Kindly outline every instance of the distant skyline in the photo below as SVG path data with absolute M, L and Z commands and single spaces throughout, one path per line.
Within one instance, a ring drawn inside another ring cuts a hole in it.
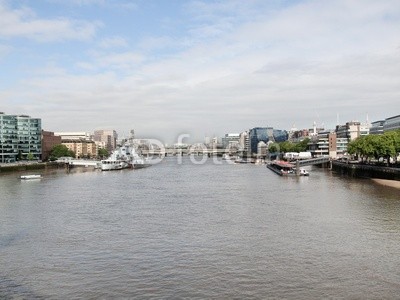
M 120 136 L 129 134 L 129 129 L 135 129 L 137 136 L 158 139 L 167 143 L 174 142 L 179 134 L 189 133 L 194 141 L 202 141 L 204 137 L 242 131 L 256 126 L 289 129 L 294 125 L 298 128 L 311 128 L 314 121 L 326 128 L 334 128 L 338 118 L 340 123 L 355 120 L 365 122 L 368 114 L 370 122 L 400 114 L 400 6 L 397 0 L 370 1 L 366 0 L 317 1 L 283 0 L 218 1 L 86 0 L 0 0 L 0 110 L 8 114 L 25 114 L 42 119 L 43 129 L 54 131 L 93 131 L 97 129 L 115 129 Z

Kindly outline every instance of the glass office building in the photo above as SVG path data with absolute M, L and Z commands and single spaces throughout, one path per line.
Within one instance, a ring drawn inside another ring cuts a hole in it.
M 18 144 L 17 125 L 16 116 L 8 115 L 4 115 L 6 114 L 0 112 L 0 163 L 4 163 L 15 162 L 18 154 Z
M 3 113 L 0 113 L 0 163 L 6 163 L 15 162 L 19 160 L 23 160 L 30 159 L 37 160 L 41 159 L 42 146 L 41 145 L 41 119 L 31 117 L 24 115 L 17 116 L 13 115 L 7 115 Z
M 287 131 L 283 130 L 274 129 L 271 127 L 257 127 L 249 130 L 249 137 L 251 153 L 257 153 L 258 149 L 257 150 L 258 144 L 259 142 L 263 142 L 267 145 L 269 141 L 274 142 L 282 142 L 287 140 L 288 139 L 288 135 Z
M 273 131 L 274 141 L 278 143 L 281 142 L 287 141 L 289 136 L 288 132 L 285 130 L 274 129 Z
M 400 115 L 398 115 L 386 119 L 384 123 L 383 128 L 384 132 L 388 132 L 387 131 L 400 129 Z

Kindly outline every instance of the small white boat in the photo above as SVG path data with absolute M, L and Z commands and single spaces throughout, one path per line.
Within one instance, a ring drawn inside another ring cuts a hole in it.
M 36 174 L 34 175 L 22 175 L 21 174 L 20 179 L 28 180 L 33 179 L 40 179 L 43 177 L 40 175 Z
M 304 169 L 300 169 L 300 174 L 298 175 L 303 176 L 309 176 L 309 172 L 308 171 Z

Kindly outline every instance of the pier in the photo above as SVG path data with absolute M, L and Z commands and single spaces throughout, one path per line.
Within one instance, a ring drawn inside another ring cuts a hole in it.
M 84 160 L 72 159 L 65 162 L 68 168 L 75 167 L 87 167 L 100 168 L 101 166 L 101 161 L 93 160 Z
M 302 160 L 298 160 L 296 161 L 296 165 L 300 166 L 318 165 L 322 165 L 330 162 L 332 160 L 327 156 L 323 156 L 325 157 L 319 157 L 310 159 Z

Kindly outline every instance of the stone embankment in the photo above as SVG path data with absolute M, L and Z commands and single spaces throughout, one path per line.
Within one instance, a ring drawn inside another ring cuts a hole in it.
M 0 164 L 0 173 L 7 172 L 30 171 L 33 170 L 42 170 L 50 168 L 58 168 L 60 164 L 53 162 L 40 163 L 38 162 L 25 162 L 23 163 L 16 163 Z
M 343 175 L 354 177 L 367 178 L 381 179 L 385 180 L 400 181 L 400 168 L 395 168 L 379 166 L 368 165 L 362 164 L 356 164 L 336 161 L 332 161 L 332 170 Z

